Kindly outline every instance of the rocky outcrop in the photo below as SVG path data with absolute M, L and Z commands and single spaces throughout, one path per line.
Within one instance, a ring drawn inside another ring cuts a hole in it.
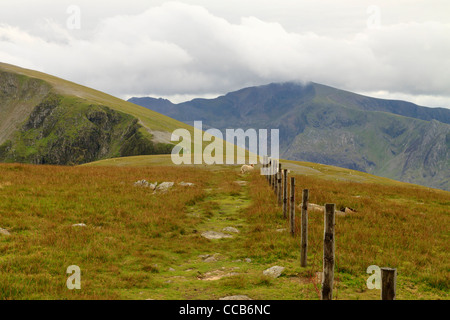
M 66 98 L 50 92 L 32 111 L 20 130 L 16 133 L 15 137 L 0 145 L 0 161 L 19 162 L 42 164 L 72 165 L 85 163 L 105 158 L 137 155 L 170 153 L 172 145 L 152 143 L 150 136 L 142 128 L 137 119 L 129 115 L 111 109 L 106 106 L 78 103 L 73 104 Z

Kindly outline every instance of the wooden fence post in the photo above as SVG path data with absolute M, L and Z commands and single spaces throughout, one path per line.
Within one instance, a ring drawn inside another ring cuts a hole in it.
M 272 188 L 273 178 L 273 168 L 274 160 L 272 159 L 271 158 L 270 174 L 269 179 L 269 183 Z
M 275 171 L 274 178 L 274 184 L 273 189 L 275 196 L 277 196 L 278 182 L 278 173 L 279 172 Z M 278 166 L 277 167 L 278 169 Z
M 291 177 L 290 197 L 290 231 L 291 235 L 294 235 L 295 233 L 295 177 Z
M 334 230 L 335 222 L 335 204 L 325 204 L 324 225 L 324 236 L 323 259 L 323 272 L 322 289 L 321 300 L 332 300 L 333 288 L 334 274 L 335 242 L 335 234 Z
M 308 216 L 307 209 L 309 197 L 309 190 L 307 189 L 303 189 L 302 197 L 301 220 L 301 267 L 306 267 L 307 265 L 307 257 L 308 237 Z
M 268 180 L 270 186 L 271 185 L 271 181 L 272 167 L 272 159 L 269 160 L 270 164 L 268 168 L 268 178 L 267 176 Z
M 280 162 L 279 164 L 279 168 L 277 177 L 278 177 L 277 183 L 278 187 L 277 194 L 278 206 L 281 206 L 282 204 L 282 168 L 281 170 L 282 166 Z
M 273 189 L 273 174 L 274 160 L 272 160 L 272 163 L 270 169 L 270 185 Z
M 396 298 L 396 285 L 397 271 L 396 269 L 388 268 L 381 268 L 381 282 L 382 280 L 381 289 L 381 300 L 395 300 Z
M 276 170 L 278 167 L 278 161 L 275 161 L 273 166 L 272 183 L 272 188 L 275 192 L 276 184 Z
M 287 169 L 284 169 L 283 172 L 284 172 L 283 177 L 283 218 L 286 219 L 287 217 L 287 194 L 288 196 L 287 189 Z

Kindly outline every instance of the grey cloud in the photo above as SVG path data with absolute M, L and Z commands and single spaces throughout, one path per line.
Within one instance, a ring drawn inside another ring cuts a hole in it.
M 233 90 L 246 86 L 270 82 L 295 80 L 320 82 L 348 90 L 364 92 L 395 92 L 413 97 L 417 95 L 435 97 L 434 101 L 450 101 L 450 76 L 445 70 L 450 70 L 450 24 L 441 22 L 421 22 L 382 24 L 376 29 L 360 29 L 356 34 L 337 36 L 332 36 L 309 31 L 290 31 L 280 22 L 268 21 L 252 16 L 242 17 L 234 22 L 214 14 L 201 6 L 175 2 L 165 2 L 139 13 L 116 15 L 102 19 L 85 37 L 66 29 L 64 25 L 50 19 L 41 26 L 41 30 L 32 32 L 5 24 L 0 25 L 0 60 L 26 67 L 33 68 L 99 89 L 118 96 L 154 94 L 162 96 L 181 95 L 202 95 Z

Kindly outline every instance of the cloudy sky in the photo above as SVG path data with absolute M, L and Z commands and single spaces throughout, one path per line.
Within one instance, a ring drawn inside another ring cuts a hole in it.
M 244 87 L 284 81 L 312 81 L 376 97 L 408 100 L 421 105 L 450 108 L 450 1 L 446 0 L 338 0 L 199 0 L 185 1 L 129 0 L 125 1 L 61 0 L 0 0 L 0 61 L 42 71 L 125 98 L 134 96 L 166 97 L 177 103 L 194 97 L 213 97 Z

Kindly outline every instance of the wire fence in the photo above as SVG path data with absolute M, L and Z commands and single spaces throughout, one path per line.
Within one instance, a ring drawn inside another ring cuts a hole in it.
M 275 192 L 275 195 L 278 199 L 278 204 L 287 202 L 289 204 L 283 206 L 283 216 L 295 225 L 289 228 L 289 230 L 294 230 L 294 234 L 298 234 L 299 229 L 295 220 L 291 220 L 287 212 L 295 213 L 297 206 L 291 195 L 295 194 L 295 183 L 291 182 L 291 188 L 294 187 L 294 190 L 285 190 L 288 192 L 283 192 L 284 185 L 289 189 L 289 184 L 281 180 L 280 175 L 283 179 L 287 179 L 287 171 L 284 171 L 281 175 L 281 164 L 277 163 L 272 163 L 272 160 L 265 159 L 263 167 L 270 170 L 269 175 L 265 176 L 268 183 Z M 312 283 L 315 291 L 319 299 L 323 298 L 321 294 L 321 281 L 323 281 L 324 273 L 320 271 L 321 263 L 321 255 L 319 254 L 320 248 L 318 237 L 308 237 L 309 246 L 308 247 L 313 254 L 310 254 L 309 279 L 310 283 Z M 336 281 L 333 281 L 332 286 L 334 294 L 334 299 L 338 300 L 340 278 L 338 270 L 339 262 L 338 256 L 334 246 L 333 255 L 334 253 L 333 260 L 334 264 L 333 277 L 336 276 Z M 279 198 L 282 193 L 284 198 L 281 202 Z M 291 198 L 285 199 L 290 194 Z

